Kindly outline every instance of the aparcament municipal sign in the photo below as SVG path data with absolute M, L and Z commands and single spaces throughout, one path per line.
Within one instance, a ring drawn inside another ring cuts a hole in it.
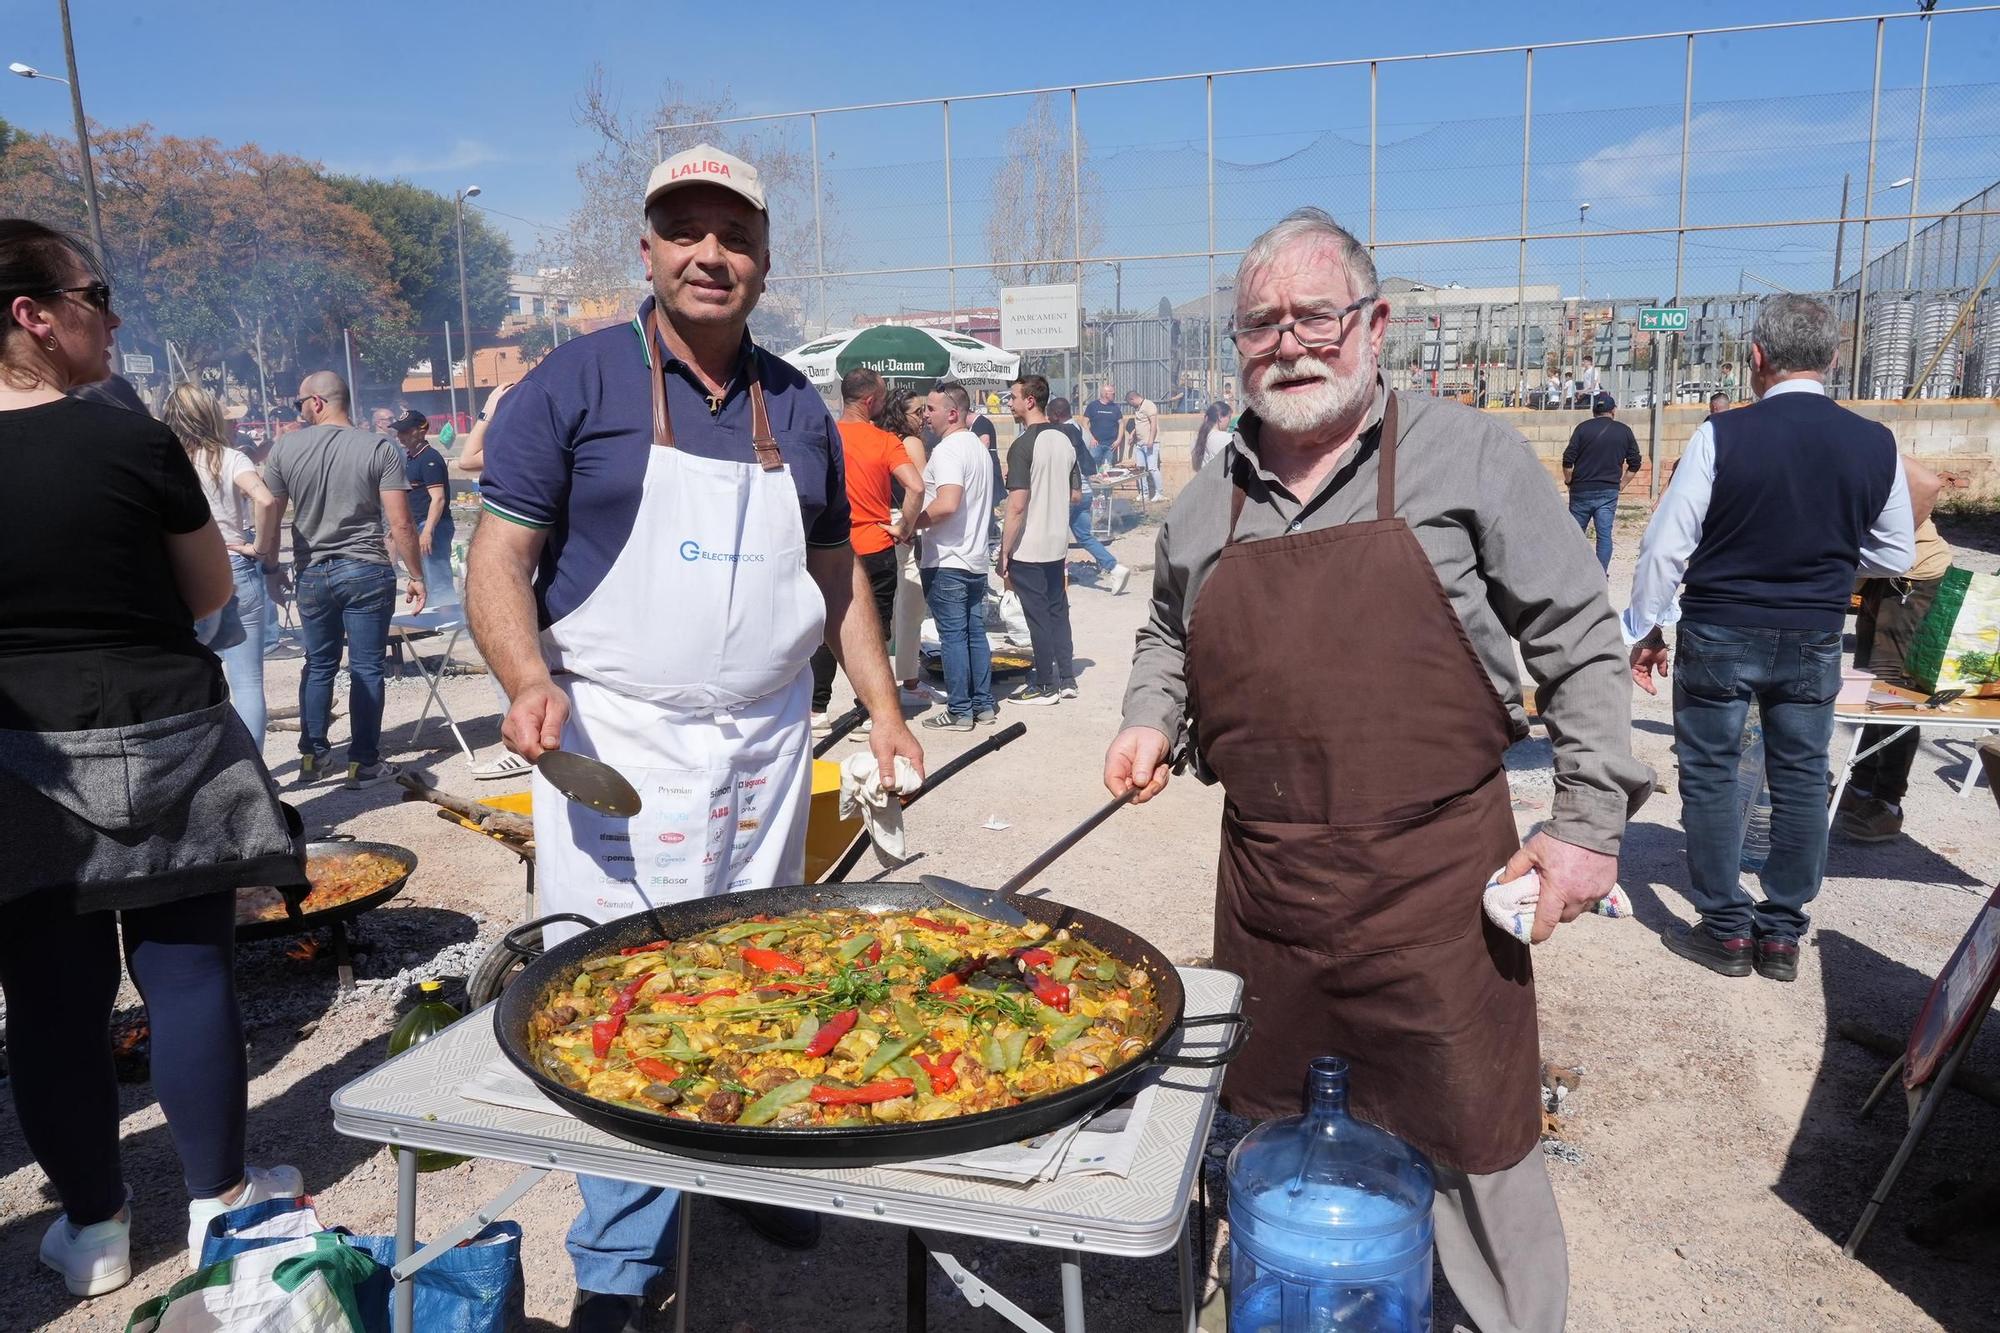
M 1080 347 L 1080 326 L 1077 285 L 1073 284 L 1049 284 L 1002 288 L 1000 294 L 1000 346 L 1010 351 L 1071 350 Z

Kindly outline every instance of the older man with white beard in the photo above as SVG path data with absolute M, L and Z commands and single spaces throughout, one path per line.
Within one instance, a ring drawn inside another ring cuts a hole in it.
M 1652 788 L 1652 772 L 1631 755 L 1625 649 L 1601 574 L 1550 479 L 1518 433 L 1452 401 L 1388 391 L 1378 369 L 1389 313 L 1366 250 L 1322 210 L 1300 209 L 1255 241 L 1239 268 L 1235 322 L 1247 408 L 1222 468 L 1208 467 L 1179 494 L 1159 534 L 1151 618 L 1139 635 L 1120 733 L 1106 757 L 1106 787 L 1149 799 L 1167 783 L 1170 740 L 1187 723 L 1200 776 L 1226 789 L 1215 918 L 1215 963 L 1244 975 L 1254 1032 L 1223 1086 L 1226 1107 L 1256 1118 L 1296 1113 L 1309 1060 L 1336 1054 L 1350 1065 L 1352 1110 L 1424 1150 L 1437 1170 L 1436 1243 L 1451 1285 L 1481 1333 L 1552 1333 L 1564 1325 L 1568 1274 L 1561 1225 L 1541 1154 L 1537 1018 L 1529 949 L 1484 919 L 1481 892 L 1493 873 L 1540 875 L 1535 940 L 1584 911 L 1613 885 L 1624 823 Z M 1556 791 L 1550 822 L 1519 844 L 1502 753 L 1527 733 L 1514 660 L 1517 642 L 1555 745 Z

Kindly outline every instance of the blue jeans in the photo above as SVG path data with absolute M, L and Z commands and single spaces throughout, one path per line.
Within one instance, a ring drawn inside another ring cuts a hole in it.
M 1091 492 L 1086 487 L 1083 499 L 1070 510 L 1070 531 L 1075 543 L 1081 546 L 1097 565 L 1101 573 L 1111 573 L 1117 566 L 1116 559 L 1108 549 L 1093 536 L 1091 528 L 1091 515 L 1092 503 Z
M 576 1182 L 584 1204 L 565 1239 L 579 1290 L 633 1296 L 644 1296 L 649 1284 L 674 1271 L 679 1191 L 579 1174 Z
M 1595 521 L 1596 552 L 1600 565 L 1608 572 L 1612 551 L 1612 534 L 1619 492 L 1616 488 L 1594 488 L 1582 490 L 1571 490 L 1569 497 L 1569 513 L 1586 533 Z
M 1163 489 L 1160 458 L 1160 446 L 1156 443 L 1152 444 L 1138 443 L 1135 447 L 1135 461 L 1141 472 L 1139 487 L 1142 498 L 1158 499 L 1163 497 Z
M 425 607 L 431 609 L 460 604 L 461 599 L 454 581 L 451 563 L 451 544 L 456 530 L 447 528 L 439 533 L 430 555 L 422 558 L 426 594 Z
M 947 710 L 955 717 L 972 717 L 997 708 L 991 690 L 991 657 L 984 619 L 987 575 L 949 568 L 929 568 L 921 571 L 927 602 L 936 625 L 948 697 Z
M 1116 441 L 1106 442 L 1093 441 L 1090 451 L 1096 463 L 1097 470 L 1101 470 L 1109 466 L 1116 449 Z
M 1827 849 L 1829 752 L 1840 679 L 1841 631 L 1749 628 L 1683 621 L 1679 627 L 1673 671 L 1675 743 L 1693 903 L 1710 929 L 1721 936 L 1801 937 L 1809 924 L 1805 909 L 1820 891 Z M 1744 726 L 1752 702 L 1760 711 L 1770 803 L 1770 848 L 1760 876 L 1765 901 L 1754 903 L 1739 883 L 1745 819 L 1737 785 Z
M 268 600 L 263 576 L 256 559 L 232 553 L 230 557 L 238 610 L 245 636 L 243 643 L 219 652 L 230 694 L 231 704 L 261 752 L 265 735 L 266 705 L 263 689 L 263 654 L 266 642 Z
M 301 754 L 324 755 L 330 752 L 329 730 L 334 679 L 346 646 L 350 679 L 350 719 L 349 762 L 369 766 L 378 762 L 384 691 L 383 662 L 396 593 L 394 572 L 388 565 L 335 556 L 312 564 L 298 579 L 297 600 L 307 659 L 300 686 Z

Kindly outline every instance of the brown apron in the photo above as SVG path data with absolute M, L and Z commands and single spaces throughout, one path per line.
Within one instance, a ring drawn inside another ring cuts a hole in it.
M 1308 1060 L 1329 1053 L 1349 1060 L 1354 1114 L 1393 1131 L 1443 1165 L 1480 1175 L 1514 1166 L 1537 1144 L 1540 1122 L 1536 1004 L 1528 948 L 1484 920 L 1483 883 L 1518 847 L 1502 754 L 1515 737 L 1508 716 L 1419 542 L 1395 511 L 1396 397 L 1392 392 L 1379 433 L 1378 518 L 1246 543 L 1235 538 L 1244 500 L 1241 475 L 1232 489 L 1230 537 L 1198 596 L 1188 630 L 1189 706 L 1204 764 L 1226 787 L 1215 923 L 1215 964 L 1245 976 L 1254 1034 L 1227 1074 L 1222 1101 L 1233 1112 L 1258 1118 L 1298 1113 Z

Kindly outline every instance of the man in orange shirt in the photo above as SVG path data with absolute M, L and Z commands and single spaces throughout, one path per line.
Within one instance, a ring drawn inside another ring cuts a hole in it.
M 884 383 L 875 371 L 863 368 L 850 371 L 842 380 L 843 413 L 836 426 L 841 436 L 851 517 L 850 545 L 869 581 L 884 634 L 890 632 L 898 573 L 897 544 L 914 539 L 916 515 L 923 503 L 924 487 L 921 474 L 911 461 L 900 437 L 873 424 L 885 397 Z M 829 710 L 836 664 L 832 654 L 823 644 L 813 657 L 812 728 L 821 735 L 830 728 Z M 893 483 L 901 484 L 900 502 L 895 498 Z

